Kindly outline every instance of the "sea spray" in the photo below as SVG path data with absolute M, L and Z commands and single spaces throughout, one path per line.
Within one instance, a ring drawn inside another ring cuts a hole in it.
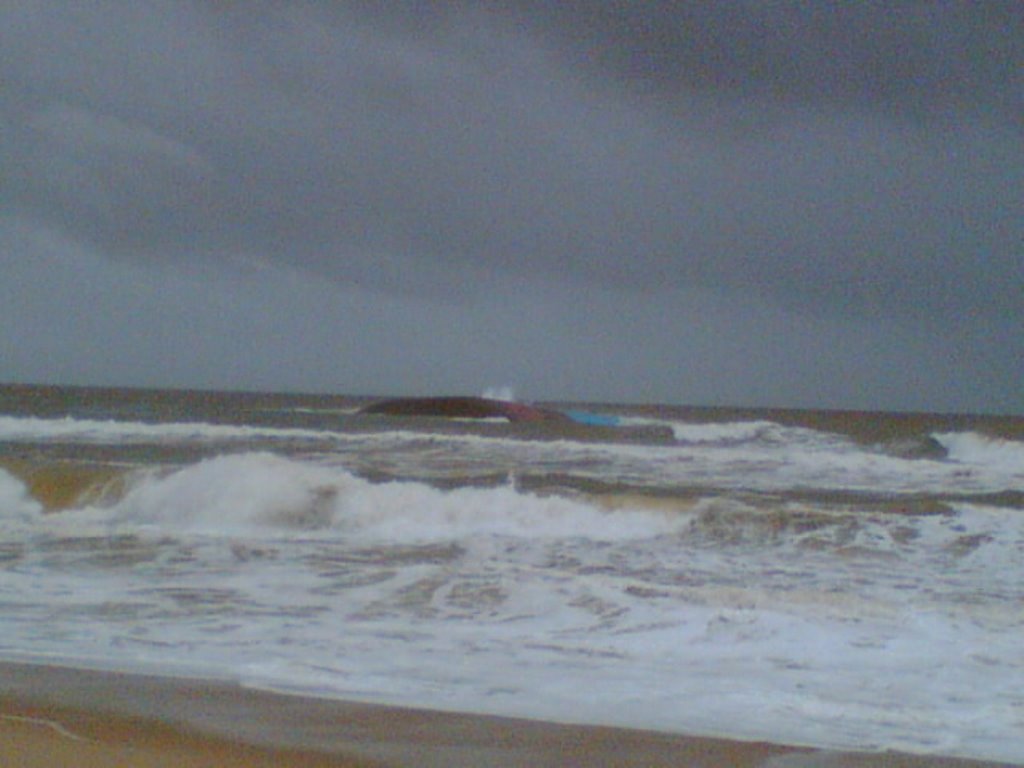
M 506 384 L 500 386 L 488 387 L 482 392 L 482 397 L 489 399 L 508 401 L 516 401 L 515 391 L 513 386 Z

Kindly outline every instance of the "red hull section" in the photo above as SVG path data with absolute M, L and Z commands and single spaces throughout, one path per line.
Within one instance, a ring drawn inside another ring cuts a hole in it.
M 399 398 L 380 401 L 361 409 L 360 413 L 402 416 L 429 416 L 449 418 L 505 418 L 511 422 L 566 422 L 571 420 L 560 412 L 515 402 L 478 397 L 457 397 L 433 397 Z

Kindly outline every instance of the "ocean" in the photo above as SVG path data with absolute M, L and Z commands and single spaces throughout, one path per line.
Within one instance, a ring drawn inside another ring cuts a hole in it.
M 550 406 L 595 414 L 594 425 L 359 414 L 373 398 L 18 386 L 0 386 L 0 660 L 235 681 L 252 688 L 330 698 L 858 750 L 890 750 L 1024 762 L 1024 419 L 1020 417 L 796 411 L 567 403 Z

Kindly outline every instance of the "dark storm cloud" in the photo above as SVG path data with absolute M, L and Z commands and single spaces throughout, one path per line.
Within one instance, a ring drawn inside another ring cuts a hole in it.
M 533 14 L 550 16 L 556 36 L 572 41 L 580 64 L 590 61 L 604 71 L 615 70 L 636 84 L 644 83 L 671 92 L 686 88 L 743 96 L 822 102 L 842 107 L 851 105 L 898 114 L 928 117 L 951 107 L 971 106 L 1000 111 L 1004 117 L 1020 125 L 1022 86 L 1018 70 L 1022 55 L 1021 10 L 1016 3 L 967 3 L 871 0 L 859 2 L 733 0 L 726 3 L 688 3 L 654 2 L 613 3 L 587 2 L 545 3 L 526 3 Z
M 392 4 L 17 3 L 0 12 L 1 195 L 6 214 L 57 231 L 121 259 L 238 261 L 299 266 L 344 284 L 440 297 L 468 292 L 481 280 L 504 273 L 593 282 L 631 291 L 693 286 L 760 294 L 789 307 L 892 313 L 1021 313 L 1024 167 L 1024 13 L 1018 3 L 535 3 Z

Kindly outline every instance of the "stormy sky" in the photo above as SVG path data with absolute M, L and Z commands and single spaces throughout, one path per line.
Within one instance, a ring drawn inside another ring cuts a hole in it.
M 478 393 L 489 387 L 512 387 L 523 398 L 775 406 L 1024 412 L 1024 4 L 1016 2 L 672 2 L 597 0 L 474 2 L 23 2 L 0 8 L 0 381 L 138 385 L 387 394 Z

